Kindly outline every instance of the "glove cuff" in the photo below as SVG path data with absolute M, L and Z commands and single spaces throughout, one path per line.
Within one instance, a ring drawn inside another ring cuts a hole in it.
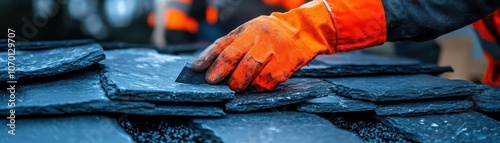
M 336 36 L 337 44 L 334 50 L 338 52 L 343 51 L 349 51 L 382 44 L 386 41 L 387 28 L 385 14 L 381 0 L 371 0 L 367 1 L 363 0 L 322 0 L 329 8 L 336 30 Z

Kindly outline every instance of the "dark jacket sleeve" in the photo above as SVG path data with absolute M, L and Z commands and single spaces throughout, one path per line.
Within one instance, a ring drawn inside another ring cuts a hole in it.
M 408 40 L 415 41 L 424 41 L 432 39 L 470 24 L 488 15 L 498 8 L 500 8 L 500 0 L 382 0 L 386 17 L 387 27 L 387 41 L 404 41 Z

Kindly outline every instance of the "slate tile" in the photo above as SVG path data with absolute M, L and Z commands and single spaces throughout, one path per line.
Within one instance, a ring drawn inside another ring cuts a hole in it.
M 131 135 L 136 143 L 163 143 L 172 142 L 195 143 L 193 142 L 202 143 L 223 143 L 219 138 L 214 136 L 213 133 L 208 132 L 196 127 L 191 126 L 191 119 L 187 118 L 173 118 L 162 116 L 146 116 L 128 115 L 130 116 L 120 117 L 119 120 L 120 125 Z
M 133 143 L 131 136 L 127 134 L 117 122 L 116 119 L 104 116 L 88 115 L 84 116 L 55 117 L 47 118 L 34 118 L 30 119 L 20 118 L 16 118 L 15 127 L 15 136 L 4 132 L 0 134 L 0 142 L 5 143 L 65 143 L 101 142 L 112 143 Z M 6 120 L 1 120 L 0 122 L 5 126 L 10 121 Z
M 380 117 L 382 122 L 403 132 L 408 134 L 409 137 L 419 142 L 451 142 L 455 143 L 468 142 L 497 142 L 500 138 L 500 122 L 497 121 L 477 112 L 464 112 L 464 113 L 429 115 L 410 117 L 404 117 L 392 116 Z
M 225 100 L 234 98 L 234 93 L 225 85 L 193 84 L 177 83 L 175 80 L 185 63 L 193 60 L 193 57 L 186 57 L 158 54 L 155 50 L 149 49 L 124 49 L 120 50 L 111 50 L 105 52 L 107 58 L 100 62 L 104 69 L 101 76 L 101 79 L 108 96 L 112 99 L 123 100 L 161 101 L 186 102 L 220 102 Z
M 91 39 L 77 39 L 75 40 L 68 40 L 48 41 L 38 41 L 24 42 L 16 41 L 15 44 L 17 50 L 31 50 L 48 49 L 65 47 L 78 46 L 87 45 L 91 44 L 95 42 L 95 40 Z M 8 45 L 3 43 L 0 47 L 2 49 L 8 49 Z M 5 41 L 0 41 L 0 43 L 3 42 L 7 43 L 6 39 Z
M 276 107 L 297 103 L 318 97 L 326 96 L 330 92 L 327 88 L 331 85 L 324 81 L 318 79 L 308 78 L 290 78 L 285 82 L 279 85 L 274 91 L 270 92 L 259 92 L 253 89 L 248 89 L 242 93 L 238 93 L 235 95 L 235 99 L 226 102 L 226 111 L 236 111 L 238 112 L 251 111 Z
M 333 93 L 331 93 L 326 97 L 322 97 L 309 100 L 300 104 L 298 108 L 299 111 L 307 112 L 312 113 L 325 113 L 346 112 L 352 112 L 369 111 L 373 111 L 377 106 L 376 104 L 372 102 L 354 99 L 339 96 Z
M 167 103 L 160 105 L 144 102 L 122 101 L 113 101 L 108 98 L 101 86 L 99 72 L 96 65 L 83 70 L 71 72 L 53 77 L 46 80 L 39 80 L 35 82 L 19 84 L 16 88 L 16 100 L 15 105 L 16 115 L 45 114 L 66 114 L 89 113 L 101 112 L 114 113 L 140 114 L 143 115 L 165 115 L 188 116 L 224 116 L 225 114 L 221 108 L 208 105 L 193 105 L 171 104 Z M 10 109 L 7 104 L 0 106 L 0 114 L 8 114 Z M 0 101 L 8 103 L 9 98 L 1 98 Z
M 256 113 L 234 114 L 228 114 L 226 118 L 212 119 L 193 119 L 193 122 L 204 129 L 212 132 L 224 142 L 263 142 L 284 143 L 297 142 L 318 143 L 345 142 L 347 143 L 362 142 L 358 137 L 351 133 L 334 127 L 330 122 L 315 115 L 301 112 L 258 112 Z
M 102 49 L 100 45 L 96 44 L 87 45 L 70 47 L 52 49 L 27 51 L 23 50 L 17 50 L 15 60 L 15 76 L 19 79 L 24 79 L 38 77 L 42 77 L 64 73 L 70 71 L 78 70 L 89 66 L 103 60 L 105 56 Z M 0 74 L 0 80 L 4 81 L 11 80 L 8 76 L 8 69 L 7 58 L 0 58 L 0 72 L 5 74 Z M 0 53 L 0 54 L 7 55 L 7 51 L 0 52 Z
M 423 99 L 445 97 L 474 95 L 482 92 L 486 88 L 471 82 L 463 80 L 454 80 L 437 77 L 429 75 L 418 74 L 416 75 L 400 75 L 380 76 L 358 77 L 351 77 L 331 78 L 325 79 L 331 83 L 334 84 L 331 89 L 339 95 L 356 99 L 362 99 L 374 101 L 385 101 L 404 100 Z
M 388 126 L 383 124 L 372 116 L 373 113 L 369 112 L 352 112 L 348 113 L 323 113 L 318 115 L 328 120 L 335 126 L 341 129 L 344 129 L 354 133 L 366 142 L 371 143 L 411 143 L 416 142 L 408 138 L 402 133 Z
M 398 74 L 416 74 L 420 73 L 436 75 L 446 72 L 450 72 L 454 70 L 450 67 L 440 67 L 435 65 L 423 64 L 416 60 L 399 57 L 380 56 L 357 51 L 355 52 L 344 52 L 331 55 L 322 55 L 318 56 L 306 66 L 303 67 L 293 75 L 295 76 L 310 77 L 330 77 L 343 76 L 366 75 L 375 75 Z
M 498 88 L 491 88 L 486 90 L 480 94 L 473 96 L 473 98 L 478 107 L 479 110 L 486 112 L 500 112 L 500 89 Z
M 375 110 L 376 114 L 385 116 L 389 115 L 410 116 L 429 114 L 437 114 L 450 113 L 463 112 L 472 107 L 474 104 L 471 100 L 450 99 L 439 99 L 441 100 L 418 101 L 402 102 L 398 103 L 380 104 L 378 106 Z

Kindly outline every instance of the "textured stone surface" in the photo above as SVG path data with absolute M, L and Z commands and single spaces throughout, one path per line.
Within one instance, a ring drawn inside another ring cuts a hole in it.
M 79 143 L 95 142 L 112 143 L 133 143 L 131 136 L 127 134 L 117 122 L 116 119 L 104 116 L 92 116 L 89 115 L 85 116 L 56 117 L 46 118 L 34 118 L 30 119 L 22 118 L 16 118 L 15 129 L 15 136 L 8 134 L 6 128 L 3 128 L 5 132 L 0 133 L 0 142 L 5 143 Z M 1 120 L 0 123 L 5 126 L 8 122 L 8 120 Z
M 326 80 L 333 84 L 332 89 L 335 92 L 339 95 L 358 99 L 362 99 L 374 101 L 382 101 L 405 100 L 420 99 L 444 97 L 457 96 L 463 96 L 474 95 L 482 92 L 486 88 L 471 82 L 463 80 L 453 80 L 422 74 L 417 75 L 402 75 L 380 76 L 358 77 L 329 78 Z
M 323 97 L 312 99 L 300 104 L 298 108 L 299 111 L 302 111 L 312 113 L 324 113 L 345 112 L 353 112 L 366 111 L 370 111 L 374 110 L 377 106 L 376 104 L 372 102 L 354 99 L 339 96 L 333 93 L 330 93 L 327 97 Z
M 121 113 L 148 115 L 168 115 L 191 116 L 224 116 L 225 114 L 221 108 L 208 105 L 185 105 L 166 103 L 163 105 L 157 105 L 145 102 L 119 101 L 111 101 L 106 95 L 100 84 L 98 67 L 94 66 L 82 70 L 75 71 L 60 75 L 51 77 L 45 80 L 40 80 L 33 82 L 20 84 L 16 89 L 16 115 L 41 114 L 65 114 L 88 113 L 102 112 Z M 10 109 L 6 103 L 5 105 L 0 106 L 0 114 L 9 114 Z M 8 103 L 9 98 L 1 98 L 0 101 Z
M 469 100 L 461 100 L 457 99 L 455 100 L 443 99 L 440 100 L 418 101 L 405 102 L 386 104 L 381 104 L 375 109 L 376 115 L 388 115 L 411 116 L 416 115 L 433 114 L 451 113 L 458 112 L 464 112 L 475 104 Z
M 183 142 L 198 142 L 202 143 L 208 142 L 217 143 L 221 143 L 220 139 L 216 137 L 211 133 L 198 128 L 191 127 L 191 120 L 186 118 L 158 116 L 137 116 L 131 115 L 118 118 L 121 126 L 132 136 L 135 142 L 140 143 L 160 143 Z
M 500 89 L 498 88 L 492 88 L 486 90 L 482 93 L 474 96 L 473 97 L 479 109 L 486 112 L 500 112 Z
M 230 114 L 225 118 L 213 119 L 193 119 L 193 122 L 206 130 L 210 131 L 224 142 L 230 143 L 235 142 L 249 143 L 258 142 L 289 143 L 294 142 L 320 143 L 343 142 L 349 143 L 362 142 L 356 135 L 346 131 L 334 127 L 330 122 L 315 115 L 301 112 L 256 112 L 258 113 Z
M 477 112 L 466 112 L 462 113 L 437 115 L 430 115 L 410 117 L 400 117 L 394 116 L 380 117 L 384 123 L 397 129 L 409 135 L 410 138 L 420 142 L 452 142 L 456 143 L 465 142 L 498 142 L 500 139 L 500 122 L 497 121 Z
M 278 86 L 274 91 L 270 92 L 258 92 L 253 89 L 247 89 L 245 92 L 236 94 L 235 99 L 231 100 L 226 103 L 226 110 L 229 111 L 239 111 L 239 112 L 256 110 L 277 107 L 292 104 L 304 101 L 318 97 L 326 96 L 329 92 L 328 88 L 331 84 L 324 81 L 318 79 L 306 78 L 291 78 L 286 81 Z
M 412 59 L 397 57 L 382 56 L 364 53 L 357 51 L 355 52 L 344 52 L 331 55 L 322 55 L 318 56 L 306 66 L 302 68 L 294 74 L 294 76 L 323 77 L 329 77 L 355 75 L 374 75 L 397 74 L 415 74 L 420 73 L 437 75 L 446 72 L 454 71 L 451 67 L 441 67 L 434 65 L 421 64 L 420 62 Z
M 94 40 L 90 39 L 79 39 L 77 40 L 71 40 L 51 41 L 40 41 L 24 42 L 16 41 L 15 44 L 17 50 L 31 50 L 46 49 L 57 48 L 75 46 L 79 46 L 91 44 L 95 42 Z M 1 43 L 0 48 L 4 49 L 8 49 L 8 45 L 6 44 L 2 44 Z M 4 41 L 0 40 L 0 43 L 4 42 L 4 43 L 8 42 L 6 40 Z
M 369 143 L 409 143 L 416 142 L 404 136 L 405 135 L 390 127 L 381 123 L 381 122 L 372 117 L 372 113 L 368 112 L 353 112 L 351 113 L 334 113 L 320 114 L 320 116 L 324 118 L 329 120 L 333 125 L 339 128 L 347 130 L 354 133 L 358 136 L 365 141 Z
M 194 84 L 177 83 L 175 80 L 185 63 L 193 60 L 193 57 L 184 57 L 158 54 L 155 50 L 147 49 L 126 49 L 124 50 L 113 50 L 105 52 L 107 58 L 100 62 L 104 68 L 101 79 L 104 87 L 110 98 L 122 100 L 163 101 L 186 102 L 220 102 L 225 100 L 234 98 L 234 92 L 224 85 Z
M 70 71 L 81 69 L 96 63 L 101 60 L 105 58 L 103 51 L 100 45 L 96 44 L 87 45 L 52 49 L 27 51 L 19 50 L 16 51 L 16 58 L 14 62 L 16 64 L 15 75 L 17 79 L 23 79 L 37 77 L 42 77 L 64 73 Z M 0 72 L 5 74 L 0 74 L 0 80 L 10 80 L 9 76 L 8 78 L 7 58 L 0 58 Z M 2 51 L 0 54 L 7 55 L 7 51 Z

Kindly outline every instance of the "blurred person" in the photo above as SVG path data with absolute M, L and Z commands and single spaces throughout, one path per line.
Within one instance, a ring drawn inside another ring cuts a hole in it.
M 261 91 L 271 91 L 279 84 L 285 81 L 295 72 L 310 61 L 317 55 L 357 50 L 381 44 L 388 41 L 392 42 L 399 41 L 426 41 L 473 23 L 479 34 L 489 42 L 494 44 L 493 48 L 485 49 L 485 54 L 488 60 L 488 67 L 482 82 L 492 86 L 500 86 L 500 57 L 498 51 L 498 34 L 499 18 L 495 12 L 500 6 L 500 1 L 487 0 L 469 1 L 439 1 L 435 0 L 425 1 L 410 1 L 388 0 L 363 1 L 357 0 L 351 1 L 343 0 L 314 0 L 297 8 L 290 7 L 288 12 L 275 12 L 268 16 L 260 16 L 241 25 L 225 36 L 218 39 L 200 54 L 198 58 L 192 63 L 192 69 L 199 72 L 206 71 L 206 81 L 214 85 L 229 76 L 228 86 L 233 90 L 238 92 L 242 91 L 250 85 Z M 218 16 L 218 22 L 223 19 L 219 8 Z M 236 17 L 244 15 L 235 12 Z M 165 25 L 169 29 L 169 20 Z M 207 15 L 204 19 L 212 19 Z M 242 7 L 251 7 L 249 4 Z M 185 26 L 192 24 L 181 24 Z

